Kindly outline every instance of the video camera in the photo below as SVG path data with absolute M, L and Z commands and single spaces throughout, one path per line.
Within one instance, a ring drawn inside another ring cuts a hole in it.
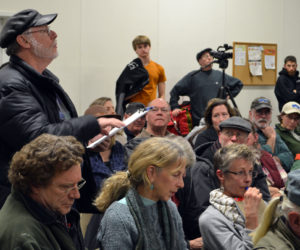
M 224 44 L 223 46 L 219 46 L 217 49 L 217 51 L 210 51 L 211 56 L 219 60 L 215 61 L 215 62 L 219 64 L 219 67 L 224 69 L 228 67 L 228 59 L 231 59 L 233 57 L 233 53 L 231 52 L 225 52 L 228 50 L 233 49 L 233 47 L 228 45 L 229 44 Z

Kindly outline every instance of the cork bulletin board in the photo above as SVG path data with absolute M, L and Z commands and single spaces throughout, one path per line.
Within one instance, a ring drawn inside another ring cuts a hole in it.
M 244 85 L 253 86 L 275 85 L 277 78 L 277 44 L 267 43 L 260 43 L 238 42 L 233 42 L 233 60 L 232 75 L 242 81 Z

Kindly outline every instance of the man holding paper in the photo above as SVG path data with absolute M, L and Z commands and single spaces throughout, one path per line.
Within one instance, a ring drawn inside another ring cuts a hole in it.
M 75 136 L 80 142 L 85 142 L 99 133 L 107 134 L 104 128 L 108 126 L 119 127 L 125 126 L 122 122 L 116 119 L 101 118 L 97 119 L 91 116 L 78 117 L 75 107 L 67 94 L 59 84 L 59 79 L 51 72 L 47 68 L 50 63 L 58 56 L 56 39 L 58 34 L 47 26 L 56 19 L 57 14 L 52 14 L 42 15 L 37 11 L 32 9 L 28 9 L 19 12 L 8 19 L 0 33 L 0 47 L 4 49 L 10 58 L 9 63 L 1 66 L 0 73 L 0 209 L 10 191 L 11 186 L 7 178 L 7 174 L 9 163 L 14 153 L 24 145 L 40 135 L 46 133 L 65 136 L 70 135 Z

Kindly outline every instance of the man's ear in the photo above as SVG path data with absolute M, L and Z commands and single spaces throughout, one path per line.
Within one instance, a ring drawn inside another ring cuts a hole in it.
M 249 110 L 249 120 L 252 120 L 252 110 Z
M 22 47 L 25 48 L 30 48 L 31 45 L 30 44 L 24 35 L 18 35 L 16 38 L 17 43 Z
M 297 212 L 293 211 L 288 214 L 288 218 L 289 224 L 293 232 L 299 237 L 300 237 L 300 214 Z

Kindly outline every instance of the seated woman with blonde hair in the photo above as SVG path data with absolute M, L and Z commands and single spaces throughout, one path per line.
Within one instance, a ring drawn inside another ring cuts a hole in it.
M 214 160 L 214 165 L 216 170 L 216 174 L 220 182 L 221 187 L 210 192 L 210 205 L 202 214 L 199 219 L 199 224 L 205 249 L 216 249 L 220 250 L 237 249 L 252 249 L 253 245 L 252 240 L 249 234 L 258 226 L 259 222 L 260 209 L 265 208 L 262 199 L 262 195 L 258 189 L 254 187 L 250 187 L 252 180 L 256 175 L 254 168 L 254 164 L 257 159 L 257 154 L 255 150 L 243 144 L 232 144 L 222 148 L 215 153 Z
M 127 172 L 118 172 L 105 181 L 100 194 L 94 203 L 100 211 L 105 212 L 104 216 L 101 222 L 99 232 L 97 238 L 102 248 L 106 250 L 113 249 L 146 249 L 144 250 L 157 249 L 177 250 L 187 249 L 180 216 L 175 205 L 170 199 L 177 191 L 178 189 L 184 187 L 183 178 L 185 174 L 186 162 L 186 156 L 181 147 L 167 138 L 154 137 L 142 142 L 135 150 L 130 157 Z

